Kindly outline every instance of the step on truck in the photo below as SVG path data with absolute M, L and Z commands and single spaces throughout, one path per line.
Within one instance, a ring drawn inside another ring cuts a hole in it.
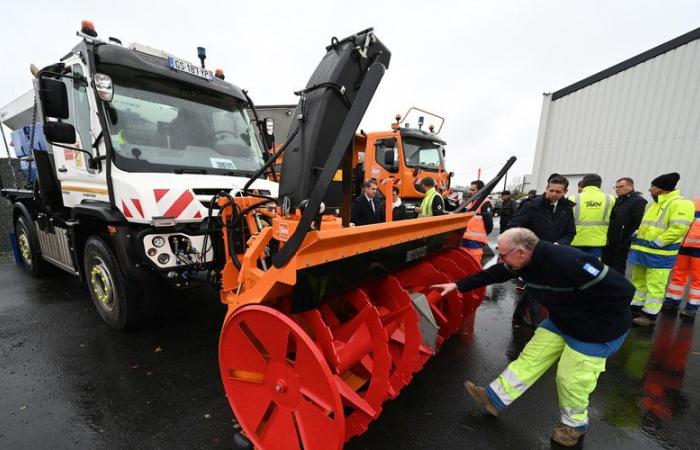
M 223 80 L 223 73 L 205 68 L 206 51 L 198 47 L 199 64 L 141 44 L 123 45 L 117 38 L 101 39 L 90 22 L 84 20 L 78 33 L 79 43 L 56 62 L 41 69 L 33 68 L 33 91 L 26 96 L 30 100 L 29 110 L 12 105 L 0 111 L 0 121 L 13 130 L 11 142 L 21 160 L 24 176 L 0 186 L 2 195 L 11 202 L 16 253 L 21 264 L 31 276 L 40 277 L 51 265 L 84 279 L 100 317 L 111 327 L 120 331 L 154 314 L 158 296 L 148 294 L 164 283 L 180 289 L 204 284 L 217 276 L 216 261 L 223 261 L 215 241 L 221 233 L 211 233 L 213 213 L 210 201 L 215 194 L 235 195 L 264 163 L 263 120 L 251 119 L 247 111 L 254 107 L 245 91 Z M 261 178 L 249 186 L 258 196 L 277 195 L 277 183 Z

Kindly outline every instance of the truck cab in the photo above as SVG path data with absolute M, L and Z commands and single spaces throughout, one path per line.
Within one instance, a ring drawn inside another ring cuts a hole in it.
M 432 126 L 426 131 L 422 129 L 423 122 L 419 120 L 419 128 L 413 128 L 405 121 L 402 127 L 401 116 L 397 115 L 391 130 L 357 134 L 355 140 L 356 165 L 360 182 L 374 177 L 385 196 L 389 191 L 381 188 L 388 181 L 399 188 L 399 195 L 406 206 L 409 217 L 416 217 L 424 194 L 419 181 L 428 176 L 435 179 L 437 188 L 445 197 L 449 192 L 451 176 L 445 169 L 446 142 L 439 137 Z M 413 108 L 403 117 L 408 117 Z
M 246 110 L 252 105 L 244 92 L 204 67 L 203 48 L 200 52 L 201 67 L 158 49 L 138 44 L 123 46 L 119 40 L 100 41 L 91 23 L 84 22 L 78 34 L 83 40 L 58 62 L 35 72 L 34 84 L 36 123 L 42 123 L 48 150 L 32 149 L 38 180 L 34 185 L 3 189 L 2 194 L 14 204 L 14 226 L 20 260 L 30 274 L 40 276 L 47 262 L 86 280 L 99 314 L 112 328 L 123 329 L 148 315 L 153 303 L 142 287 L 167 283 L 179 289 L 199 285 L 213 272 L 218 233 L 211 233 L 217 206 L 212 200 L 214 196 L 234 196 L 264 164 L 257 128 Z M 260 178 L 251 187 L 258 195 L 277 196 L 277 183 Z

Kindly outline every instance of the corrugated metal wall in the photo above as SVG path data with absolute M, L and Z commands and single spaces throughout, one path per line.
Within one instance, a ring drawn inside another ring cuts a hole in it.
M 685 197 L 700 196 L 700 40 L 695 40 L 556 100 L 552 102 L 550 93 L 544 97 L 533 170 L 533 189 L 543 190 L 549 174 L 556 172 L 570 176 L 573 182 L 570 191 L 575 191 L 576 183 L 585 173 L 599 173 L 603 178 L 603 189 L 611 194 L 615 179 L 630 175 L 635 181 L 637 190 L 646 192 L 650 181 L 659 174 L 676 171 L 681 174 L 680 188 Z

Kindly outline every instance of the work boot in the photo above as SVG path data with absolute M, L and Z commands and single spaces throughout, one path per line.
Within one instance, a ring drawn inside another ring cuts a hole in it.
M 697 310 L 695 309 L 690 309 L 686 308 L 681 311 L 679 315 L 680 318 L 686 321 L 693 322 L 695 319 L 696 314 Z
M 655 318 L 650 318 L 647 314 L 643 314 L 634 318 L 632 321 L 634 325 L 642 327 L 648 327 L 652 326 L 656 324 Z
M 471 381 L 465 381 L 464 385 L 470 395 L 471 395 L 473 399 L 482 404 L 488 412 L 490 414 L 494 416 L 498 416 L 499 412 L 498 408 L 492 403 L 483 387 L 477 386 Z
M 673 300 L 669 299 L 666 299 L 662 305 L 662 311 L 672 312 L 676 312 L 680 303 L 680 301 Z
M 642 306 L 631 305 L 630 308 L 632 316 L 633 317 L 637 317 L 642 314 Z
M 563 446 L 567 446 L 567 447 L 576 445 L 581 437 L 585 434 L 585 431 L 578 431 L 574 428 L 565 424 L 561 423 L 552 430 L 551 439 L 555 442 Z

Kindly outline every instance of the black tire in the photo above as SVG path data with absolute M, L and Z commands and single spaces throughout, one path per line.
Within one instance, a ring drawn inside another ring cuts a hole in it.
M 43 259 L 41 255 L 38 239 L 32 225 L 32 221 L 28 219 L 23 215 L 19 215 L 15 222 L 14 227 L 18 250 L 22 266 L 28 274 L 34 277 L 39 278 L 45 275 L 49 265 Z
M 151 290 L 142 285 L 137 286 L 136 282 L 128 277 L 120 267 L 114 254 L 104 240 L 96 236 L 91 236 L 87 241 L 84 248 L 84 264 L 85 276 L 90 295 L 99 315 L 110 328 L 120 331 L 132 328 L 154 315 L 157 305 L 157 297 L 153 296 Z

